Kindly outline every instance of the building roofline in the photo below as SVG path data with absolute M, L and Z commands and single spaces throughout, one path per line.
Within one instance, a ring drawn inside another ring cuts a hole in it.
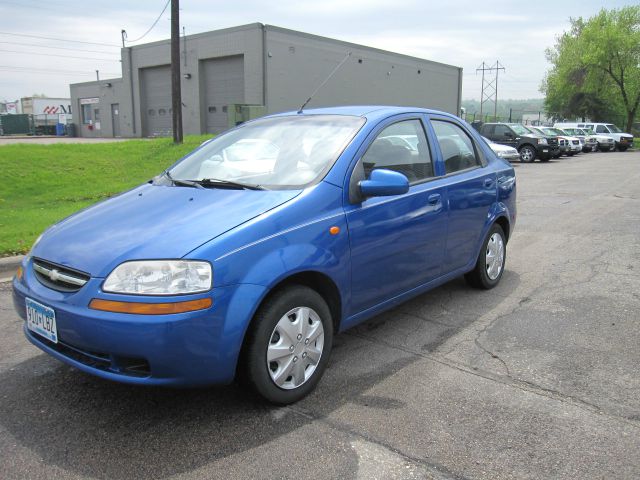
M 455 69 L 461 69 L 461 67 L 456 66 L 422 58 L 391 51 L 337 39 L 286 28 L 270 25 L 264 25 L 264 29 L 279 32 L 292 34 L 312 39 L 326 41 L 339 45 L 384 54 L 388 54 L 400 57 L 409 60 L 428 63 L 436 65 L 443 66 Z
M 311 39 L 318 40 L 352 48 L 383 54 L 391 55 L 403 58 L 408 60 L 462 70 L 462 68 L 457 66 L 391 51 L 328 37 L 272 25 L 255 22 L 253 23 L 192 34 L 185 37 L 188 40 L 196 39 L 208 36 L 212 34 L 221 34 L 239 31 L 257 29 L 291 34 Z M 131 48 L 136 49 L 170 44 L 170 38 L 158 41 L 134 45 L 125 48 Z
M 85 82 L 73 83 L 69 84 L 70 87 L 77 86 L 85 86 L 98 85 L 98 86 L 105 83 L 122 82 L 124 78 L 120 77 L 116 77 L 118 78 L 108 78 L 102 79 L 98 81 L 97 80 Z

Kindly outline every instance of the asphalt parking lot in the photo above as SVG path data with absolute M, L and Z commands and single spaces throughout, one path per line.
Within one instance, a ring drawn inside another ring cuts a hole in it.
M 640 477 L 640 152 L 583 154 L 546 163 L 518 164 L 518 224 L 508 247 L 507 269 L 500 285 L 489 293 L 472 290 L 460 279 L 442 286 L 337 337 L 331 363 L 317 391 L 293 407 L 275 408 L 248 397 L 236 386 L 195 390 L 167 390 L 129 387 L 102 381 L 71 369 L 41 353 L 22 337 L 22 323 L 12 309 L 9 284 L 0 284 L 0 477 L 7 479 L 97 478 L 101 479 L 194 478 L 297 478 L 386 479 L 512 478 L 633 479 Z

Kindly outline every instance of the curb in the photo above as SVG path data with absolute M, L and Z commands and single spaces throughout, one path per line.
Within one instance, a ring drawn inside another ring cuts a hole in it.
M 10 281 L 21 262 L 24 256 L 20 255 L 21 256 L 17 256 L 0 258 L 0 282 L 6 281 Z

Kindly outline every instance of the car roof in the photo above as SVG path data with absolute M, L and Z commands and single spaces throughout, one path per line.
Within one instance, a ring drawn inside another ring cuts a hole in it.
M 412 113 L 435 114 L 458 119 L 454 115 L 441 111 L 417 107 L 394 106 L 374 105 L 354 105 L 352 106 L 342 106 L 315 108 L 306 109 L 300 114 L 296 111 L 291 111 L 279 113 L 269 116 L 272 117 L 298 115 L 347 115 L 364 117 L 370 120 L 376 120 L 395 115 L 406 113 Z

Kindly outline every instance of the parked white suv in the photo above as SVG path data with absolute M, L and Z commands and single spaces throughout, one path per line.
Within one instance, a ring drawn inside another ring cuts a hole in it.
M 605 134 L 601 133 L 595 133 L 591 127 L 585 127 L 585 123 L 555 123 L 553 128 L 558 128 L 562 129 L 567 128 L 579 128 L 585 131 L 592 136 L 596 138 L 597 144 L 597 148 L 599 151 L 606 152 L 614 149 L 616 145 L 616 141 L 612 135 L 608 133 Z

